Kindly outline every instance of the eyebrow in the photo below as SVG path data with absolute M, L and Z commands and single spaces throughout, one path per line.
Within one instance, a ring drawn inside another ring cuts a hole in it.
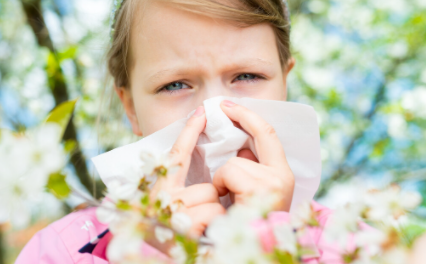
M 164 74 L 168 74 L 175 76 L 184 75 L 189 72 L 200 71 L 199 67 L 183 66 L 184 67 L 176 66 L 178 67 L 173 67 L 166 69 L 161 70 L 153 74 L 148 77 L 147 82 L 152 83 L 161 78 Z M 232 63 L 229 64 L 224 67 L 224 71 L 228 71 L 232 69 L 235 70 L 242 70 L 254 66 L 252 65 L 272 66 L 274 63 L 258 58 L 250 58 L 252 59 L 247 59 Z

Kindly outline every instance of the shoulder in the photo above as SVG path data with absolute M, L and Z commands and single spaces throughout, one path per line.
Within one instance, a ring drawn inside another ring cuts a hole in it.
M 96 237 L 108 227 L 100 222 L 96 219 L 95 208 L 88 208 L 74 212 L 58 220 L 36 234 L 28 243 L 21 252 L 16 261 L 15 264 L 43 263 L 47 264 L 60 263 L 69 264 L 73 263 L 94 264 L 104 264 L 108 262 L 88 254 L 81 254 L 77 251 L 92 239 Z

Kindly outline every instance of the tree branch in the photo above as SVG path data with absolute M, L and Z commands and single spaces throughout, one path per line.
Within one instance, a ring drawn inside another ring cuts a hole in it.
M 22 5 L 28 22 L 31 27 L 40 47 L 47 47 L 53 54 L 57 53 L 55 49 L 45 22 L 41 8 L 41 0 L 21 0 Z M 89 175 L 86 163 L 86 160 L 81 150 L 77 137 L 76 128 L 72 119 L 71 119 L 65 131 L 63 138 L 65 140 L 72 140 L 77 143 L 75 150 L 70 158 L 70 161 L 74 168 L 77 175 L 81 182 L 90 193 L 93 193 L 94 188 L 93 183 Z M 56 76 L 52 78 L 53 81 L 50 88 L 55 101 L 56 106 L 61 103 L 69 100 L 69 96 L 63 73 L 60 67 L 59 68 Z M 95 193 L 94 197 L 100 197 L 101 193 Z

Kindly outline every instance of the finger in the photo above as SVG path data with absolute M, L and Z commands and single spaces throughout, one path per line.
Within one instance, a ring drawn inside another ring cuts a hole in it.
M 225 164 L 216 171 L 213 177 L 213 184 L 216 188 L 218 192 L 219 196 L 223 196 L 230 192 L 231 192 L 238 196 L 239 194 L 248 193 L 252 192 L 259 186 L 256 177 L 260 176 L 265 174 L 265 168 L 261 168 L 262 165 L 246 159 L 238 157 L 234 157 L 230 159 Z
M 284 166 L 288 166 L 283 147 L 273 127 L 257 114 L 242 106 L 231 102 L 231 107 L 227 102 L 231 101 L 224 100 L 221 104 L 221 108 L 226 115 L 232 120 L 239 123 L 243 129 L 249 133 L 253 137 L 257 154 L 258 154 L 260 163 L 269 166 L 280 168 Z
M 181 200 L 186 207 L 193 207 L 201 204 L 208 203 L 219 203 L 219 196 L 216 188 L 210 183 L 204 183 L 192 185 L 180 191 L 173 197 L 173 201 Z
M 194 207 L 182 209 L 182 212 L 186 214 L 190 217 L 192 221 L 192 225 L 189 232 L 190 236 L 197 238 L 201 236 L 206 228 L 215 217 L 222 215 L 226 213 L 226 209 L 222 205 L 218 203 L 209 203 L 205 204 L 201 204 Z
M 250 149 L 242 149 L 237 153 L 237 157 L 245 158 L 246 159 L 259 163 L 258 159 L 256 157 Z
M 203 106 L 199 106 L 193 116 L 187 121 L 186 125 L 182 131 L 174 144 L 171 149 L 170 154 L 174 164 L 179 164 L 183 165 L 173 177 L 168 177 L 167 181 L 173 181 L 173 184 L 177 186 L 184 186 L 190 163 L 192 153 L 200 135 L 204 129 L 206 124 L 206 118 Z

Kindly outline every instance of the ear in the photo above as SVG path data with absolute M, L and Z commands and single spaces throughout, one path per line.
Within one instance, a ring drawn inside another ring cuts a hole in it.
M 121 87 L 117 88 L 114 84 L 114 88 L 122 103 L 125 110 L 127 116 L 131 124 L 133 133 L 138 136 L 142 136 L 142 132 L 140 129 L 134 105 L 133 97 L 129 88 Z
M 284 92 L 284 101 L 288 100 L 287 99 L 287 77 L 290 72 L 293 68 L 296 62 L 295 58 L 293 57 L 291 57 L 288 61 L 286 66 L 283 71 L 283 82 L 285 91 Z
M 296 61 L 294 57 L 291 57 L 288 62 L 287 67 L 285 73 L 286 77 L 287 76 L 291 70 L 292 70 L 295 65 Z

